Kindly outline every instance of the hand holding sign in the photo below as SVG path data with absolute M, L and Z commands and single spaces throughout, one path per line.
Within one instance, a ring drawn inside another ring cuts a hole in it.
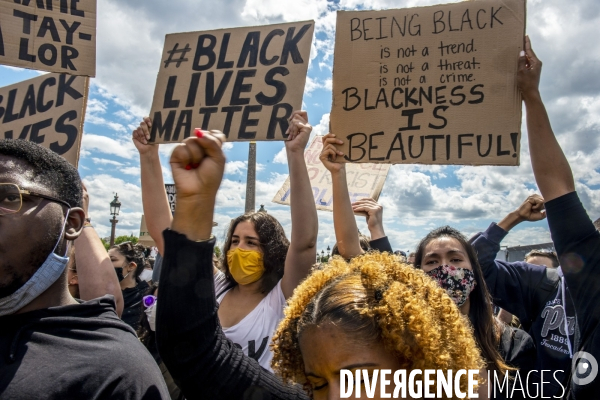
M 530 39 L 527 35 L 525 38 L 525 51 L 520 53 L 517 77 L 517 84 L 524 99 L 529 99 L 539 95 L 539 85 L 542 67 L 542 63 L 536 56 L 531 47 Z
M 137 129 L 134 130 L 132 136 L 132 140 L 134 144 L 141 156 L 152 153 L 158 154 L 158 145 L 150 145 L 148 141 L 150 137 L 150 133 L 149 132 L 152 126 L 152 121 L 149 117 L 145 117 Z
M 323 146 L 322 151 L 320 155 L 320 159 L 324 166 L 333 174 L 344 170 L 345 164 L 341 163 L 344 153 L 338 150 L 335 145 L 342 145 L 343 141 L 336 138 L 335 134 L 329 133 L 323 137 Z
M 364 198 L 356 202 L 352 203 L 352 208 L 354 213 L 366 214 L 366 220 L 368 228 L 371 234 L 371 240 L 375 240 L 385 236 L 383 225 L 383 207 L 373 199 L 369 198 Z

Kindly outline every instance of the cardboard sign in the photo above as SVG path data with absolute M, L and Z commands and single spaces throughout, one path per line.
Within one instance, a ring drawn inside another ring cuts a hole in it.
M 348 188 L 349 194 L 352 202 L 365 198 L 370 197 L 377 201 L 383 188 L 390 166 L 385 164 L 375 164 L 363 163 L 361 164 L 347 164 L 346 169 Z M 332 202 L 332 190 L 331 177 L 330 173 L 320 161 L 319 156 L 323 147 L 322 140 L 322 136 L 316 136 L 305 151 L 304 156 L 312 188 L 317 210 L 329 211 L 333 211 Z M 288 177 L 282 187 L 275 196 L 272 201 L 279 204 L 290 205 L 290 178 Z
M 165 189 L 166 191 L 169 204 L 172 214 L 174 215 L 176 204 L 176 189 L 175 184 L 165 184 Z
M 95 76 L 96 64 L 96 0 L 0 0 L 0 64 L 76 75 Z
M 349 162 L 491 165 L 518 165 L 520 149 L 521 97 L 516 85 L 516 77 L 519 53 L 523 47 L 525 24 L 525 0 L 475 0 L 452 4 L 394 10 L 338 12 L 335 44 L 331 125 L 332 129 L 345 143 L 340 147 Z
M 302 21 L 293 23 L 166 35 L 165 44 L 150 115 L 153 120 L 150 142 L 157 143 L 178 142 L 190 136 L 195 128 L 220 130 L 227 136 L 229 141 L 251 141 L 284 140 L 291 111 L 301 109 L 315 21 Z
M 153 247 L 157 246 L 153 238 L 149 234 L 144 215 L 142 215 L 140 227 L 140 232 L 139 236 L 138 243 L 141 244 L 146 247 Z
M 76 167 L 78 163 L 88 94 L 89 78 L 64 74 L 47 74 L 12 85 L 0 88 L 0 139 L 22 139 L 32 141 L 52 150 L 62 156 Z

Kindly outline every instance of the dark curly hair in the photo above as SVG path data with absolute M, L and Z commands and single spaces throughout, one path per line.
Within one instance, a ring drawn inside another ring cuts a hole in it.
M 146 248 L 142 245 L 138 244 L 134 244 L 131 242 L 124 242 L 113 246 L 110 248 L 116 249 L 125 257 L 128 263 L 134 262 L 136 264 L 136 268 L 134 272 L 134 277 L 137 279 L 143 271 L 145 267 L 146 261 L 145 254 Z
M 231 223 L 223 249 L 221 260 L 222 269 L 231 287 L 238 285 L 230 273 L 227 261 L 227 253 L 231 247 L 233 234 L 237 226 L 240 222 L 249 221 L 251 222 L 258 236 L 263 256 L 265 271 L 261 279 L 261 293 L 269 293 L 275 286 L 279 280 L 283 277 L 285 261 L 290 243 L 286 236 L 283 228 L 279 222 L 272 216 L 265 212 L 251 212 L 239 216 L 235 219 Z
M 58 154 L 33 142 L 17 139 L 2 139 L 0 142 L 0 155 L 11 157 L 24 161 L 30 166 L 34 176 L 34 181 L 39 183 L 51 190 L 55 197 L 66 202 L 72 207 L 82 207 L 82 189 L 80 177 L 76 168 Z
M 449 226 L 443 226 L 432 231 L 421 240 L 416 250 L 414 266 L 420 270 L 426 246 L 433 240 L 443 237 L 455 238 L 466 251 L 475 276 L 476 285 L 470 296 L 469 320 L 473 326 L 475 339 L 487 363 L 488 369 L 497 371 L 504 376 L 508 372 L 516 369 L 505 363 L 499 351 L 499 347 L 504 324 L 493 317 L 492 299 L 486 284 L 483 273 L 474 248 L 467 240 L 465 236 L 457 230 Z

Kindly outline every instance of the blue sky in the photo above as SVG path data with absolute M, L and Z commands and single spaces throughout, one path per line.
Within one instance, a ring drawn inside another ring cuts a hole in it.
M 92 80 L 85 124 L 81 159 L 79 171 L 90 191 L 92 220 L 101 236 L 109 236 L 109 203 L 116 191 L 123 205 L 116 234 L 138 234 L 142 214 L 138 154 L 130 140 L 132 130 L 149 111 L 165 33 L 206 30 L 233 26 L 256 25 L 311 19 L 316 20 L 316 28 L 303 103 L 316 133 L 326 134 L 331 100 L 331 77 L 335 28 L 335 12 L 339 9 L 383 9 L 435 4 L 434 0 L 396 0 L 345 1 L 305 0 L 288 1 L 266 0 L 225 0 L 217 2 L 205 0 L 135 0 L 131 1 L 103 0 L 98 3 L 98 39 L 97 77 Z M 582 0 L 575 3 L 558 0 L 529 0 L 528 5 L 528 32 L 538 56 L 544 63 L 541 89 L 556 133 L 572 165 L 580 195 L 592 219 L 600 218 L 600 134 L 600 43 L 595 39 L 600 30 L 600 1 Z M 380 199 L 384 207 L 385 229 L 395 249 L 410 250 L 430 230 L 445 223 L 454 226 L 469 235 L 486 228 L 489 223 L 500 219 L 536 190 L 529 159 L 526 129 L 523 125 L 521 167 L 426 166 L 398 165 L 392 167 Z M 227 170 L 219 195 L 215 219 L 219 224 L 214 233 L 221 239 L 230 220 L 244 211 L 248 143 L 227 144 Z M 282 142 L 258 142 L 257 207 L 261 204 L 281 221 L 289 235 L 291 225 L 289 207 L 273 204 L 271 200 L 287 176 Z M 540 243 L 550 241 L 547 222 L 520 224 L 503 243 L 510 245 Z M 335 244 L 331 213 L 320 211 L 319 251 Z M 0 66 L 0 87 L 37 76 L 39 72 Z M 172 182 L 167 161 L 172 145 L 162 145 L 161 152 L 165 182 Z M 363 217 L 359 218 L 359 230 L 367 232 Z M 195 18 L 181 18 L 192 14 Z

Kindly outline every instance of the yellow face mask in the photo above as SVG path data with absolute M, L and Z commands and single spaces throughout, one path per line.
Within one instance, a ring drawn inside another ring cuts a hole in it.
M 257 281 L 261 278 L 265 271 L 263 259 L 263 254 L 257 251 L 251 250 L 246 250 L 238 248 L 227 251 L 227 260 L 229 268 L 229 271 L 235 281 L 241 285 L 246 285 Z

